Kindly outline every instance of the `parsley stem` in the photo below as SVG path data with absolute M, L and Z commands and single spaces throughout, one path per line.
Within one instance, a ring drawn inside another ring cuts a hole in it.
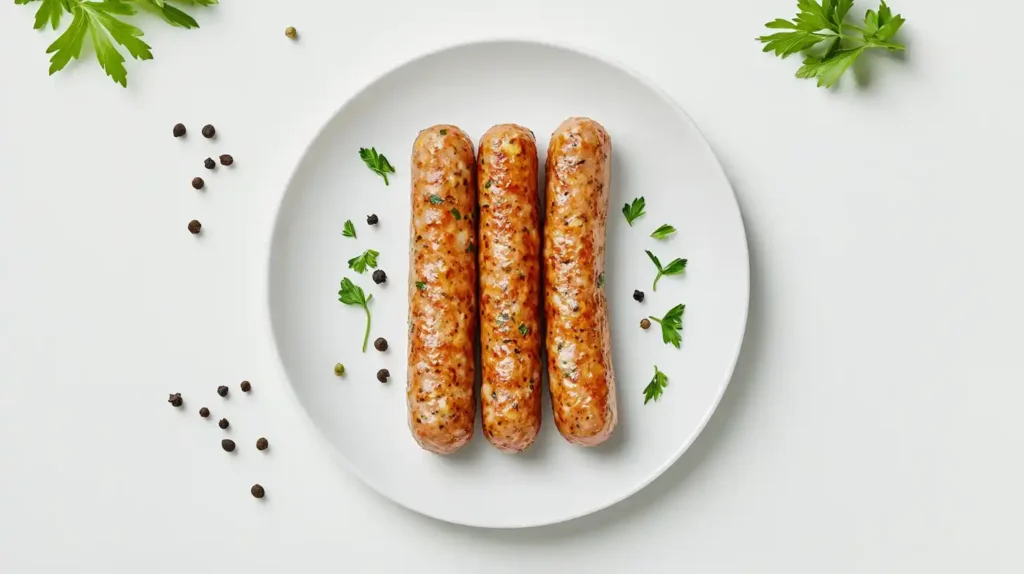
M 365 353 L 367 348 L 368 339 L 370 332 L 370 326 L 371 320 L 369 311 L 367 306 L 364 304 L 364 310 L 366 314 L 366 327 L 364 336 L 364 340 L 362 348 L 362 352 Z M 368 303 L 369 299 L 368 297 L 367 301 Z
M 653 284 L 652 290 L 656 292 L 656 287 L 658 282 L 663 275 L 663 274 L 659 268 L 659 271 Z

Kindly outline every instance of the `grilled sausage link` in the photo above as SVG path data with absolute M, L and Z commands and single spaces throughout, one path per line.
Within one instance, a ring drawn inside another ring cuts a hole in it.
M 606 228 L 609 194 L 611 141 L 605 129 L 598 122 L 585 118 L 570 118 L 561 124 L 551 137 L 547 158 L 546 213 L 544 247 L 546 338 L 550 392 L 556 427 L 570 443 L 586 446 L 597 446 L 611 435 L 617 420 L 615 385 L 604 283 Z
M 481 401 L 484 436 L 498 449 L 508 452 L 521 452 L 533 443 L 539 431 L 541 419 L 540 243 L 537 147 L 532 131 L 518 125 L 498 125 L 486 132 L 481 140 L 478 157 L 478 173 L 480 214 L 479 223 L 480 320 L 482 373 Z
M 476 285 L 477 275 L 475 247 L 476 235 L 472 219 L 476 206 L 475 162 L 473 144 L 463 131 L 452 125 L 437 125 L 421 132 L 414 143 L 411 165 L 411 244 L 409 290 L 409 333 L 407 394 L 409 425 L 415 440 L 426 450 L 441 454 L 452 453 L 466 444 L 473 436 L 475 417 L 475 396 Z

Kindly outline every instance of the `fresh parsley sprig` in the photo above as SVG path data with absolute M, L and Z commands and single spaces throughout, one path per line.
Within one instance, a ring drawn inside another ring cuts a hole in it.
M 376 152 L 375 148 L 360 148 L 359 153 L 360 157 L 370 170 L 376 173 L 382 177 L 386 185 L 390 185 L 387 175 L 396 173 L 394 167 L 390 164 L 385 156 Z
M 664 239 L 677 232 L 677 230 L 672 225 L 664 224 L 657 228 L 651 235 L 652 238 L 659 239 Z
M 342 233 L 343 236 L 351 238 L 357 238 L 356 231 L 354 225 L 351 220 L 347 220 L 344 224 L 344 227 Z
M 630 226 L 632 226 L 634 221 L 645 214 L 645 197 L 634 198 L 632 202 L 624 205 L 622 212 Z
M 777 19 L 766 24 L 768 29 L 789 30 L 759 37 L 759 41 L 765 44 L 764 52 L 772 52 L 784 59 L 792 54 L 806 51 L 820 44 L 825 47 L 823 52 L 806 56 L 802 66 L 797 72 L 797 77 L 807 79 L 816 78 L 818 87 L 832 87 L 849 67 L 868 49 L 884 49 L 892 51 L 905 51 L 905 45 L 891 41 L 905 21 L 901 15 L 894 15 L 884 0 L 877 12 L 871 9 L 866 12 L 862 27 L 845 22 L 846 17 L 854 5 L 852 0 L 798 0 L 799 14 L 792 20 Z
M 672 261 L 667 265 L 663 267 L 659 259 L 649 250 L 645 252 L 657 268 L 658 272 L 653 284 L 652 288 L 655 292 L 657 284 L 661 277 L 681 274 L 685 271 L 688 260 L 678 258 Z
M 377 257 L 379 256 L 379 252 L 372 250 L 367 250 L 362 254 L 349 260 L 348 261 L 348 266 L 358 273 L 363 274 L 367 268 L 376 269 L 377 267 Z
M 661 325 L 663 340 L 664 343 L 673 345 L 678 349 L 681 343 L 682 318 L 686 305 L 680 304 L 669 310 L 662 319 L 652 316 L 648 318 L 657 322 Z
M 366 352 L 371 322 L 370 313 L 368 309 L 368 303 L 372 299 L 372 295 L 366 295 L 361 287 L 357 286 L 349 278 L 343 278 L 340 284 L 339 299 L 343 304 L 353 306 L 359 306 L 364 309 L 366 316 L 366 327 L 362 349 L 362 353 Z
M 655 373 L 653 379 L 644 390 L 645 399 L 644 402 L 645 406 L 651 399 L 657 401 L 668 384 L 668 378 L 666 374 L 660 371 L 655 364 Z
M 149 60 L 153 58 L 150 46 L 140 39 L 143 34 L 142 30 L 124 21 L 123 17 L 135 15 L 138 7 L 155 13 L 172 26 L 187 28 L 199 28 L 198 23 L 189 15 L 171 3 L 207 6 L 217 4 L 219 0 L 104 0 L 96 1 L 74 0 L 15 0 L 15 4 L 40 3 L 36 14 L 34 27 L 40 30 L 49 24 L 53 30 L 59 29 L 64 13 L 71 14 L 72 20 L 67 29 L 47 48 L 46 53 L 51 55 L 50 75 L 64 69 L 71 60 L 80 57 L 87 36 L 90 40 L 98 62 L 107 75 L 123 87 L 127 87 L 127 71 L 124 65 L 125 59 L 114 43 L 120 44 L 134 59 Z

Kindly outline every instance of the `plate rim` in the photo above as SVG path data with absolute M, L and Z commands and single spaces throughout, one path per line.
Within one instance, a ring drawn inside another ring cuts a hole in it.
M 339 104 L 323 121 L 298 155 L 276 204 L 266 254 L 264 275 L 266 290 L 264 299 L 266 324 L 269 328 L 277 365 L 285 378 L 288 396 L 293 406 L 298 408 L 307 431 L 316 436 L 315 443 L 345 470 L 382 499 L 396 506 L 445 523 L 477 528 L 509 530 L 546 526 L 568 522 L 606 510 L 635 495 L 660 477 L 677 462 L 703 432 L 719 405 L 734 376 L 748 328 L 750 299 L 750 259 L 746 227 L 735 190 L 713 148 L 701 128 L 678 102 L 652 80 L 617 59 L 592 49 L 566 42 L 532 38 L 501 37 L 489 39 L 472 38 L 439 46 L 402 60 L 366 81 Z M 715 396 L 692 433 L 666 461 L 646 477 L 618 495 L 589 508 L 559 518 L 503 524 L 453 519 L 402 503 L 383 492 L 330 443 L 301 401 L 286 369 L 274 329 L 272 276 L 275 239 L 281 231 L 280 214 L 286 198 L 307 156 L 331 123 L 342 111 L 372 87 L 390 75 L 424 60 L 449 52 L 480 46 L 501 44 L 538 46 L 568 52 L 591 59 L 621 71 L 640 83 L 655 94 L 695 129 L 726 185 L 738 219 L 744 263 L 742 267 L 743 294 L 742 327 L 726 375 Z

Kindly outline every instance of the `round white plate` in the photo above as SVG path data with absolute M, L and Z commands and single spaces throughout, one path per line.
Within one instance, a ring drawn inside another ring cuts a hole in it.
M 349 469 L 379 493 L 412 510 L 449 522 L 486 527 L 526 527 L 568 520 L 602 509 L 637 492 L 677 460 L 704 427 L 729 382 L 743 337 L 748 303 L 749 271 L 744 229 L 735 197 L 715 157 L 694 123 L 660 90 L 626 70 L 577 51 L 529 42 L 504 41 L 457 46 L 416 59 L 386 74 L 347 102 L 316 136 L 296 170 L 280 207 L 271 248 L 269 298 L 273 331 L 282 362 L 300 404 Z M 412 439 L 406 421 L 407 284 L 410 205 L 409 156 L 417 131 L 437 123 L 455 123 L 476 139 L 494 123 L 516 122 L 536 132 L 542 163 L 551 132 L 568 116 L 589 116 L 603 123 L 613 140 L 613 167 L 606 275 L 620 418 L 618 427 L 609 442 L 593 450 L 570 445 L 558 434 L 546 401 L 541 434 L 532 448 L 520 455 L 503 454 L 490 446 L 479 431 L 461 452 L 444 458 L 421 450 Z M 337 296 L 340 279 L 347 276 L 373 295 L 371 345 L 365 354 L 360 352 L 365 317 L 362 309 L 341 305 Z M 643 316 L 661 316 L 677 303 L 686 303 L 682 350 L 663 344 L 657 322 L 646 332 L 638 326 Z M 347 268 L 347 260 L 368 249 L 376 249 L 389 281 L 381 286 Z M 690 260 L 685 276 L 662 278 L 655 293 L 651 288 L 656 270 L 643 250 L 650 249 L 665 263 L 678 256 Z M 389 187 L 360 161 L 358 149 L 373 146 L 397 168 Z M 669 385 L 660 401 L 644 404 L 643 388 L 652 380 L 655 364 L 669 376 Z M 621 212 L 623 203 L 644 195 L 648 212 L 630 228 Z M 667 222 L 680 230 L 667 241 L 651 239 L 651 231 Z M 344 221 L 354 221 L 358 239 L 342 237 Z M 382 354 L 371 347 L 377 337 L 386 337 L 391 348 Z M 380 385 L 374 376 L 380 368 L 390 369 L 391 382 Z M 337 379 L 332 368 L 341 361 L 348 373 Z M 634 288 L 647 293 L 642 305 L 632 299 Z M 366 215 L 378 214 L 380 225 L 367 226 Z

